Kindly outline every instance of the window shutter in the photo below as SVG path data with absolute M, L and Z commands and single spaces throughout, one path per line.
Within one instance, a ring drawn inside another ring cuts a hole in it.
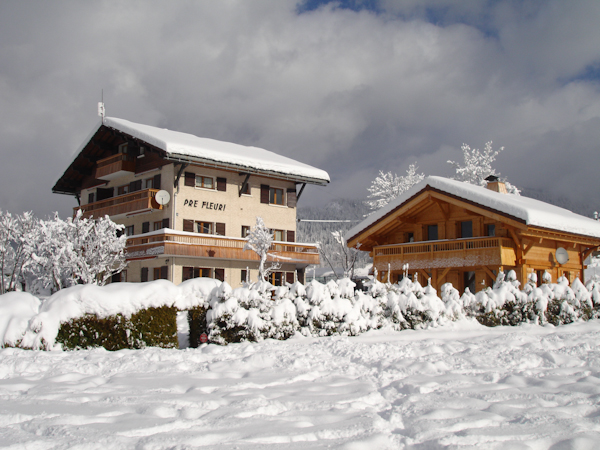
M 161 174 L 158 174 L 154 176 L 153 183 L 153 188 L 156 189 L 161 189 Z
M 95 193 L 89 193 L 88 196 L 88 203 L 94 203 L 94 201 Z
M 169 218 L 163 218 L 162 223 L 162 228 L 169 228 L 170 222 Z
M 215 272 L 215 278 L 222 282 L 225 281 L 225 276 L 224 269 L 216 268 L 214 272 Z
M 295 242 L 295 232 L 292 230 L 288 230 L 287 233 L 287 237 L 286 241 L 289 242 Z
M 195 174 L 190 172 L 185 172 L 185 174 L 184 185 L 187 186 L 195 187 Z
M 141 270 L 141 281 L 143 282 L 147 282 L 148 280 L 148 268 L 146 267 L 142 267 Z
M 227 182 L 226 178 L 222 178 L 218 177 L 216 181 L 217 181 L 217 191 L 226 191 L 226 188 Z
M 182 272 L 182 281 L 185 281 L 189 279 L 193 278 L 193 274 L 194 270 L 193 267 L 183 267 Z
M 163 279 L 168 279 L 168 266 L 161 266 L 160 269 L 160 278 Z
M 216 234 L 218 235 L 225 236 L 226 232 L 225 233 L 226 227 L 225 223 L 216 223 Z
M 183 231 L 189 232 L 193 232 L 194 230 L 194 221 L 192 220 L 188 220 L 184 219 L 183 222 Z
M 148 222 L 143 222 L 142 227 L 142 233 L 148 233 L 150 229 L 150 223 Z
M 297 197 L 295 188 L 289 188 L 291 189 L 287 189 L 287 206 L 290 207 L 295 208 L 297 203 Z
M 269 185 L 261 185 L 261 189 L 260 202 L 265 204 L 269 204 L 269 192 L 270 188 Z
M 295 283 L 294 282 L 294 273 L 292 272 L 286 272 L 286 283 L 291 284 Z

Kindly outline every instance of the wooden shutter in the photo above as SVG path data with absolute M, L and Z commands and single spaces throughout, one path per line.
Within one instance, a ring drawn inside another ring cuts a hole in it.
M 163 279 L 168 279 L 168 266 L 161 266 L 160 269 L 160 278 Z
M 294 273 L 292 272 L 286 272 L 286 283 L 291 284 L 295 283 L 294 282 Z
M 262 203 L 269 204 L 269 192 L 270 188 L 269 185 L 261 185 L 261 189 L 260 202 Z
M 215 279 L 219 279 L 218 280 L 223 282 L 225 280 L 225 276 L 224 269 L 216 268 L 215 271 Z
M 189 232 L 193 232 L 194 230 L 194 221 L 192 220 L 188 220 L 184 219 L 183 222 L 183 231 Z
M 170 224 L 170 222 L 169 218 L 163 218 L 162 223 L 162 228 L 169 228 Z
M 148 233 L 150 230 L 150 222 L 143 222 L 142 227 L 142 233 Z
M 114 189 L 115 188 L 97 188 L 97 200 L 99 201 L 113 197 Z
M 147 282 L 148 280 L 148 268 L 146 267 L 142 267 L 141 270 L 141 281 L 143 282 Z
M 289 188 L 291 189 L 287 189 L 287 206 L 292 208 L 296 207 L 297 203 L 297 197 L 295 188 Z
M 153 183 L 153 188 L 156 189 L 161 189 L 161 174 L 158 174 L 154 176 Z
M 195 187 L 195 174 L 190 172 L 185 172 L 185 174 L 184 185 L 187 186 Z
M 225 236 L 226 232 L 225 233 L 226 227 L 225 223 L 216 223 L 215 226 L 217 235 Z
M 287 237 L 286 241 L 289 242 L 295 242 L 295 232 L 292 230 L 288 230 L 287 233 Z
M 222 178 L 218 177 L 216 181 L 217 181 L 217 191 L 226 191 L 226 188 L 227 182 L 226 178 Z
M 193 267 L 183 267 L 182 270 L 182 281 L 185 281 L 189 279 L 193 278 L 194 272 L 194 271 Z

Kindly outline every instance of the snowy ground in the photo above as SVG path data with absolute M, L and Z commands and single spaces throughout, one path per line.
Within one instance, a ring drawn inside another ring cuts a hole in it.
M 532 326 L 486 328 L 464 321 L 442 329 L 421 331 L 373 331 L 358 337 L 308 338 L 175 350 L 152 349 L 147 350 L 51 352 L 0 349 L 0 445 L 12 449 L 118 448 L 159 449 L 217 448 L 222 449 L 309 449 L 316 448 L 381 449 L 389 448 L 592 449 L 600 446 L 600 320 L 557 327 Z

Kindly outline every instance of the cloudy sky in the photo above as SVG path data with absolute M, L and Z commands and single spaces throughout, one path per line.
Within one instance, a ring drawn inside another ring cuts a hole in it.
M 37 2 L 3 0 L 0 7 L 0 209 L 17 213 L 28 209 L 43 217 L 57 209 L 64 217 L 76 203 L 75 198 L 51 193 L 51 188 L 74 158 L 74 152 L 98 122 L 97 104 L 103 91 L 108 116 L 272 150 L 329 171 L 332 181 L 328 187 L 307 189 L 301 205 L 318 204 L 337 198 L 364 198 L 371 181 L 380 170 L 402 173 L 415 161 L 426 174 L 449 176 L 452 169 L 445 161 L 460 159 L 462 142 L 481 149 L 487 140 L 506 148 L 497 158 L 496 169 L 516 186 L 543 190 L 600 205 L 600 75 L 600 1 L 373 0 L 334 2 L 312 0 L 78 1 Z

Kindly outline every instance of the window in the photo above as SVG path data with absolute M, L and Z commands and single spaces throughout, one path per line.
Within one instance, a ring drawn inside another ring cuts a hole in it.
M 272 285 L 277 286 L 282 286 L 283 276 L 283 272 L 272 272 L 270 275 L 270 281 Z
M 125 228 L 125 235 L 128 236 L 133 236 L 134 234 L 134 225 L 130 225 Z
M 269 190 L 269 200 L 270 204 L 283 205 L 284 203 L 284 190 L 279 188 L 275 188 L 271 187 Z
M 496 235 L 495 226 L 495 224 L 487 224 L 486 227 L 486 235 L 491 237 Z
M 225 280 L 225 273 L 224 269 L 221 268 L 217 268 L 214 270 L 215 274 L 215 279 L 217 279 L 222 282 L 226 281 Z
M 163 221 L 161 220 L 162 221 L 157 221 L 153 223 L 153 230 L 155 231 L 159 230 L 163 228 Z
M 93 192 L 88 194 L 88 203 L 94 203 L 95 196 L 95 192 L 94 194 Z
M 248 270 L 246 269 L 242 269 L 241 272 L 241 282 L 244 283 L 248 281 Z
M 147 282 L 148 280 L 148 273 L 149 271 L 147 267 L 142 267 L 141 270 L 141 282 Z
M 251 227 L 249 226 L 242 226 L 241 229 L 241 236 L 242 238 L 246 238 L 250 232 Z
M 202 277 L 207 278 L 211 278 L 211 269 L 209 268 L 187 267 L 183 267 L 182 274 L 182 281 L 185 281 L 189 279 Z
M 148 233 L 150 230 L 150 222 L 143 222 L 142 225 L 142 233 Z
M 132 181 L 129 186 L 129 192 L 133 192 L 137 191 L 142 190 L 142 180 L 140 179 L 141 180 Z
M 129 185 L 125 185 L 123 186 L 119 186 L 117 190 L 118 194 L 116 195 L 123 195 L 129 193 Z
M 427 240 L 438 240 L 438 226 L 437 224 L 435 225 L 428 225 L 427 228 Z
M 273 237 L 275 241 L 285 241 L 284 235 L 285 237 L 285 231 L 283 230 L 271 230 L 273 234 Z
M 168 266 L 162 266 L 153 269 L 154 280 L 163 279 L 168 279 Z
M 197 188 L 214 189 L 213 178 L 199 175 L 195 175 L 195 187 Z
M 213 234 L 213 224 L 210 222 L 196 222 L 196 229 L 198 233 L 209 234 Z
M 461 238 L 469 238 L 473 237 L 473 226 L 472 221 L 462 221 L 464 222 L 460 222 L 460 228 Z
M 406 242 L 414 242 L 414 233 L 410 232 L 406 233 Z
M 153 178 L 149 178 L 149 179 L 144 180 L 145 189 L 151 189 L 155 186 L 153 184 L 154 180 Z
M 118 146 L 118 153 L 125 154 L 129 153 L 128 152 L 128 143 L 123 143 Z

